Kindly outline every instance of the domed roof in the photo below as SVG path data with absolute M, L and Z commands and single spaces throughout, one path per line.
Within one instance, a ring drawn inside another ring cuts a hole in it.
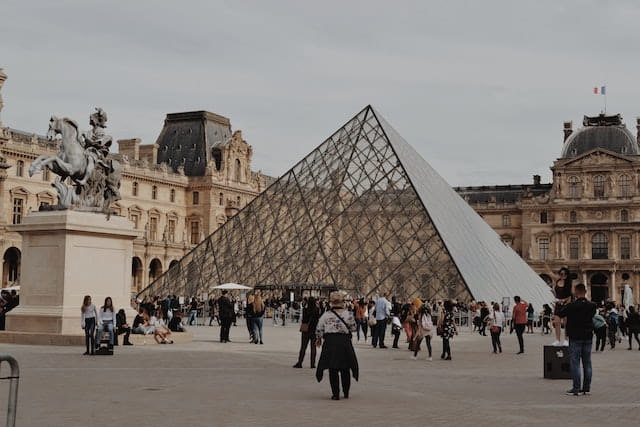
M 595 148 L 602 148 L 617 153 L 625 155 L 636 155 L 640 154 L 639 148 L 635 138 L 623 123 L 621 115 L 608 116 L 601 114 L 598 116 L 592 117 L 584 116 L 583 124 L 583 128 L 579 129 L 570 135 L 565 142 L 562 151 L 561 158 L 571 158 L 576 157 Z

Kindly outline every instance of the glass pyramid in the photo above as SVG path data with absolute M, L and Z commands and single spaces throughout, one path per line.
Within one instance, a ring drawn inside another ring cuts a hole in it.
M 512 250 L 504 245 L 496 234 L 371 106 L 367 106 L 237 214 L 197 246 L 173 267 L 142 291 L 140 295 L 198 295 L 211 292 L 212 287 L 229 281 L 249 285 L 335 285 L 355 296 L 387 293 L 403 298 L 418 296 L 425 298 L 500 301 L 503 297 L 518 294 L 539 307 L 552 299 L 547 286 Z

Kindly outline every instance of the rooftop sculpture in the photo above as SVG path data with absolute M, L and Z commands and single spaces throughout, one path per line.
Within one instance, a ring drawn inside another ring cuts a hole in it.
M 112 143 L 112 137 L 105 133 L 107 114 L 100 108 L 96 108 L 96 112 L 90 115 L 89 123 L 92 129 L 84 133 L 73 119 L 65 118 L 51 117 L 47 134 L 49 141 L 60 137 L 60 151 L 54 156 L 41 155 L 32 164 L 29 170 L 30 177 L 46 168 L 50 170 L 58 176 L 52 185 L 58 191 L 58 204 L 47 209 L 61 210 L 69 209 L 110 214 L 112 203 L 121 199 L 119 191 L 121 175 L 121 168 L 119 162 L 108 157 L 109 149 Z M 64 182 L 69 178 L 70 183 Z

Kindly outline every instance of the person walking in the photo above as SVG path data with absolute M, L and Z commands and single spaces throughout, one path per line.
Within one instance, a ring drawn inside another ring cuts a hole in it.
M 220 298 L 218 299 L 219 315 L 221 323 L 220 336 L 220 342 L 225 343 L 230 342 L 229 333 L 230 335 L 230 328 L 234 318 L 235 318 L 234 308 L 233 304 L 227 295 L 229 291 L 223 290 Z
M 194 322 L 197 322 L 198 304 L 198 303 L 195 297 L 192 297 L 190 303 L 190 311 L 188 321 L 188 325 L 192 326 Z
M 495 302 L 492 308 L 492 312 L 488 315 L 488 319 L 490 324 L 490 332 L 492 345 L 494 355 L 498 352 L 502 353 L 502 350 L 500 338 L 505 322 L 505 318 L 504 313 L 500 309 L 500 305 Z
M 533 325 L 535 317 L 535 312 L 532 304 L 530 302 L 529 304 L 526 311 L 527 311 L 527 333 L 533 334 L 534 333 L 533 329 Z
M 330 381 L 332 393 L 331 400 L 340 400 L 340 382 L 342 386 L 344 398 L 349 398 L 351 374 L 357 382 L 359 375 L 358 363 L 351 339 L 356 326 L 353 314 L 344 308 L 344 294 L 338 291 L 330 293 L 330 310 L 324 313 L 319 319 L 316 330 L 316 346 L 323 346 L 316 371 L 317 382 L 321 382 L 325 368 L 329 370 Z
M 480 320 L 479 329 L 478 331 L 480 335 L 485 336 L 486 336 L 487 318 L 487 317 L 490 313 L 486 303 L 481 301 L 480 306 L 481 306 L 480 311 Z
M 432 350 L 431 341 L 433 326 L 432 316 L 428 304 L 423 304 L 418 311 L 415 317 L 417 325 L 414 336 L 413 345 L 413 354 L 412 359 L 417 361 L 417 357 L 420 350 L 420 346 L 423 338 L 425 341 L 428 352 L 427 360 L 432 361 Z
M 260 295 L 255 295 L 253 301 L 253 311 L 252 324 L 254 344 L 264 344 L 263 339 L 263 323 L 265 311 L 265 305 Z
M 592 320 L 595 336 L 596 334 L 596 340 L 595 351 L 603 351 L 606 343 L 607 335 L 607 324 L 605 318 L 598 310 L 595 314 Z
M 527 311 L 528 306 L 526 302 L 521 300 L 520 296 L 514 296 L 514 300 L 515 304 L 513 308 L 512 315 L 512 320 L 514 327 L 518 340 L 519 346 L 519 350 L 517 354 L 524 354 L 524 343 L 523 336 L 527 323 Z
M 443 348 L 441 356 L 441 359 L 448 360 L 452 360 L 451 354 L 450 341 L 453 337 L 453 336 L 459 334 L 453 316 L 453 304 L 451 300 L 445 300 L 443 306 L 438 323 L 438 328 L 441 332 L 441 336 L 443 341 Z
M 567 304 L 563 307 L 559 314 L 561 318 L 566 318 L 566 334 L 569 339 L 569 347 L 571 374 L 573 382 L 573 386 L 570 390 L 566 391 L 566 395 L 578 396 L 579 394 L 590 395 L 592 375 L 591 355 L 593 330 L 593 318 L 596 312 L 596 305 L 586 299 L 586 288 L 584 284 L 580 283 L 575 286 L 574 292 L 576 297 L 575 301 Z M 584 377 L 581 382 L 580 363 L 582 362 L 583 373 Z
M 320 315 L 320 311 L 315 298 L 310 296 L 307 300 L 306 304 L 303 308 L 301 326 L 300 324 L 301 340 L 298 361 L 293 367 L 296 368 L 302 368 L 302 364 L 305 356 L 307 346 L 310 344 L 311 355 L 310 356 L 312 369 L 316 367 L 316 330 Z
M 386 331 L 387 321 L 390 317 L 390 304 L 387 299 L 387 295 L 385 292 L 383 296 L 377 299 L 375 305 L 375 315 L 376 323 L 372 337 L 372 346 L 374 349 L 377 345 L 381 348 L 387 348 L 384 344 L 384 340 Z
M 92 303 L 91 296 L 87 295 L 83 298 L 83 303 L 81 307 L 81 326 L 85 333 L 85 340 L 86 350 L 82 355 L 94 355 L 95 341 L 95 334 L 96 321 L 98 317 L 97 309 Z
M 357 340 L 360 341 L 360 330 L 362 330 L 364 337 L 365 343 L 367 339 L 368 319 L 368 314 L 367 305 L 364 298 L 360 298 L 356 303 L 354 308 L 355 308 L 356 331 L 357 335 Z
M 639 337 L 640 329 L 640 314 L 638 313 L 633 305 L 629 305 L 628 314 L 626 321 L 627 332 L 629 343 L 628 350 L 632 350 L 632 340 L 634 337 L 638 345 L 640 351 L 640 341 Z
M 254 310 L 253 303 L 254 305 L 254 295 L 250 295 L 247 297 L 246 306 L 244 312 L 245 320 L 251 343 L 254 343 L 254 330 L 253 326 Z

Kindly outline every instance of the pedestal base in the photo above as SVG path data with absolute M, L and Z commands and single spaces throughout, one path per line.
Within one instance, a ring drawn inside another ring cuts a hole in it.
M 6 315 L 6 332 L 0 339 L 6 343 L 11 331 L 12 340 L 23 340 L 27 343 L 84 343 L 84 334 L 81 328 L 81 306 L 85 295 L 90 295 L 96 308 L 102 306 L 107 295 L 112 298 L 115 309 L 125 309 L 128 321 L 132 323 L 135 313 L 131 306 L 131 263 L 134 239 L 139 233 L 133 229 L 133 224 L 125 218 L 113 216 L 108 220 L 104 214 L 72 211 L 33 212 L 26 217 L 23 224 L 12 226 L 13 230 L 20 232 L 23 238 L 21 290 L 20 305 Z

